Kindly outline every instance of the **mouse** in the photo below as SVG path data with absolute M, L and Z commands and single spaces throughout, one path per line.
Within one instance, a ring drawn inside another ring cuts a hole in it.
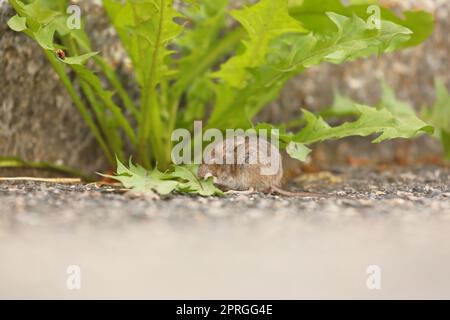
M 278 194 L 291 197 L 308 197 L 327 198 L 333 196 L 328 194 L 303 192 L 293 192 L 282 189 L 283 173 L 283 165 L 282 156 L 279 149 L 265 139 L 258 137 L 253 139 L 249 136 L 241 137 L 234 136 L 226 139 L 214 142 L 207 147 L 204 154 L 204 162 L 199 166 L 198 175 L 200 179 L 206 179 L 212 177 L 215 185 L 224 192 L 233 193 L 246 193 L 261 192 L 269 194 Z

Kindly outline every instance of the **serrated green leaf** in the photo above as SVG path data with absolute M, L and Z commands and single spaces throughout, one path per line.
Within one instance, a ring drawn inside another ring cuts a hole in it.
M 109 16 L 112 23 L 117 31 L 126 50 L 135 68 L 138 83 L 144 88 L 149 70 L 153 70 L 151 76 L 155 86 L 160 82 L 162 78 L 173 74 L 166 62 L 166 58 L 173 53 L 168 47 L 169 43 L 181 33 L 182 27 L 173 20 L 181 15 L 173 8 L 173 0 L 136 0 L 126 1 L 124 5 L 119 1 L 113 0 L 103 0 L 103 4 Z
M 300 1 L 292 1 L 290 7 L 290 14 L 295 18 L 302 22 L 306 28 L 320 34 L 328 34 L 333 32 L 334 28 L 333 23 L 327 18 L 326 13 L 331 11 L 340 15 L 350 17 L 356 15 L 367 21 L 372 12 L 368 12 L 368 6 L 375 4 L 380 8 L 380 16 L 382 20 L 391 22 L 409 29 L 413 32 L 410 39 L 399 45 L 402 48 L 414 46 L 426 40 L 433 32 L 435 23 L 433 15 L 427 12 L 418 10 L 407 11 L 403 12 L 402 16 L 397 15 L 387 8 L 379 4 L 379 1 L 361 1 L 358 3 L 355 1 L 346 6 L 341 0 L 302 0 Z
M 17 15 L 16 15 L 9 19 L 7 23 L 9 27 L 13 30 L 17 32 L 20 32 L 26 29 L 27 29 L 26 23 L 26 19 L 25 17 L 21 17 Z
M 264 64 L 252 69 L 244 69 L 249 78 L 244 88 L 235 88 L 226 82 L 215 84 L 216 100 L 215 107 L 209 121 L 209 127 L 215 127 L 222 129 L 233 126 L 235 120 L 239 126 L 248 126 L 248 122 L 267 104 L 277 98 L 285 83 L 290 79 L 305 69 L 324 62 L 340 63 L 375 54 L 395 49 L 410 36 L 410 30 L 387 21 L 382 21 L 381 30 L 371 30 L 362 19 L 356 16 L 349 17 L 328 13 L 328 18 L 334 25 L 334 32 L 326 36 L 312 33 L 304 34 L 283 34 L 273 39 L 269 46 Z M 246 64 L 242 64 L 241 68 L 246 68 Z
M 175 99 L 180 97 L 183 92 L 189 90 L 189 96 L 188 103 L 193 103 L 186 110 L 196 109 L 195 115 L 197 120 L 203 118 L 204 114 L 197 111 L 205 108 L 205 106 L 213 95 L 213 88 L 209 84 L 212 80 L 208 75 L 212 67 L 216 64 L 228 53 L 233 51 L 240 39 L 243 32 L 240 30 L 232 31 L 223 37 L 221 34 L 225 27 L 225 23 L 227 15 L 228 0 L 204 0 L 197 6 L 191 6 L 183 13 L 189 23 L 189 27 L 185 29 L 181 36 L 176 40 L 176 44 L 180 47 L 181 54 L 181 58 L 176 61 L 178 71 L 173 91 L 173 95 Z M 207 101 L 203 101 L 205 96 L 211 97 Z
M 310 34 L 306 35 L 287 35 L 275 40 L 272 44 L 271 54 L 269 60 L 277 70 L 284 70 L 291 72 L 296 70 L 301 71 L 306 67 L 310 67 L 318 64 L 322 62 L 341 63 L 345 61 L 350 61 L 375 54 L 392 51 L 409 38 L 411 33 L 409 29 L 394 24 L 388 21 L 382 21 L 380 30 L 373 30 L 368 27 L 364 20 L 357 16 L 347 17 L 328 12 L 327 17 L 335 24 L 335 32 L 327 36 Z
M 232 11 L 232 16 L 244 27 L 248 34 L 248 40 L 244 41 L 245 52 L 232 58 L 222 65 L 219 71 L 214 73 L 213 77 L 221 79 L 233 87 L 240 88 L 244 87 L 249 77 L 246 69 L 255 68 L 264 64 L 270 42 L 277 37 L 284 34 L 295 33 L 302 33 L 307 32 L 300 23 L 291 17 L 288 12 L 288 7 L 287 0 L 262 0 L 255 5 L 238 10 Z
M 204 196 L 208 196 L 219 195 L 223 194 L 221 190 L 216 187 L 213 182 L 212 178 L 206 179 L 206 180 L 197 178 L 197 174 L 198 166 L 192 165 L 188 166 L 176 166 L 173 173 L 171 175 L 182 180 L 178 187 L 179 191 L 198 194 Z
M 162 195 L 167 195 L 176 189 L 178 185 L 177 181 L 170 180 L 171 176 L 160 171 L 156 168 L 149 172 L 139 165 L 133 165 L 130 160 L 130 168 L 126 168 L 119 160 L 117 163 L 117 175 L 112 176 L 102 175 L 121 182 L 125 188 L 130 189 L 136 192 L 149 193 L 155 192 Z
M 318 117 L 308 111 L 304 110 L 304 114 L 307 124 L 292 140 L 307 144 L 328 140 L 338 139 L 353 136 L 368 136 L 374 134 L 381 134 L 372 142 L 377 143 L 385 140 L 399 138 L 411 138 L 423 133 L 433 133 L 433 128 L 415 116 L 395 116 L 386 109 L 378 109 L 360 105 L 355 105 L 361 115 L 355 122 L 348 122 L 336 127 L 332 127 L 323 120 L 320 116 Z
M 112 176 L 108 175 L 100 175 L 114 179 L 122 183 L 125 188 L 138 192 L 147 193 L 151 193 L 155 192 L 162 195 L 167 195 L 176 190 L 184 193 L 197 194 L 203 196 L 223 195 L 222 191 L 214 186 L 212 179 L 202 180 L 197 177 L 198 166 L 194 165 L 180 166 L 175 166 L 171 172 L 161 172 L 156 168 L 150 171 L 148 171 L 140 165 L 136 165 L 129 161 L 128 168 L 117 159 L 117 168 L 116 175 Z

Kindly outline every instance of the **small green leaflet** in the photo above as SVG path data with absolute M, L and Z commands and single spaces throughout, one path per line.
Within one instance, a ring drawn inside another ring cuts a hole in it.
M 56 26 L 53 24 L 52 24 L 44 26 L 43 24 L 35 33 L 34 31 L 33 35 L 35 39 L 42 48 L 46 50 L 55 50 L 55 48 L 53 40 L 56 29 Z
M 280 150 L 285 148 L 289 156 L 302 162 L 306 161 L 308 156 L 312 150 L 308 148 L 305 144 L 299 142 L 293 141 L 293 133 L 287 133 L 285 127 L 281 126 L 280 127 L 276 127 L 270 124 L 266 123 L 260 123 L 254 127 L 256 131 L 263 130 L 270 133 L 268 139 L 272 139 L 276 132 L 272 131 L 274 129 L 278 130 L 277 138 L 279 141 Z
M 293 158 L 298 160 L 302 162 L 306 161 L 308 156 L 311 152 L 312 150 L 308 148 L 308 147 L 301 143 L 300 143 L 292 141 L 287 145 L 286 150 L 286 152 Z
M 17 32 L 20 32 L 26 29 L 27 29 L 26 22 L 26 18 L 24 17 L 20 17 L 17 15 L 15 15 L 7 22 L 8 26 L 13 30 Z

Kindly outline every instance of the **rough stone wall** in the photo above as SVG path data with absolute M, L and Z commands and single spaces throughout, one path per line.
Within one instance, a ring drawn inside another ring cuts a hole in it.
M 29 161 L 46 161 L 79 168 L 89 171 L 94 171 L 104 166 L 104 160 L 99 149 L 85 124 L 73 105 L 69 96 L 45 57 L 41 49 L 23 34 L 12 32 L 5 23 L 14 14 L 6 0 L 0 0 L 0 156 L 18 156 Z
M 19 156 L 27 160 L 42 160 L 59 163 L 89 171 L 100 170 L 106 166 L 100 150 L 72 104 L 68 95 L 39 48 L 25 36 L 8 30 L 5 22 L 14 14 L 6 0 L 0 0 L 0 156 L 11 155 Z M 379 79 L 383 77 L 395 88 L 399 97 L 419 106 L 432 103 L 434 99 L 433 78 L 440 75 L 449 86 L 449 57 L 450 40 L 448 36 L 450 11 L 450 2 L 446 0 L 392 0 L 388 3 L 404 7 L 420 7 L 434 12 L 438 21 L 435 33 L 428 41 L 420 46 L 397 53 L 386 55 L 379 59 L 372 58 L 339 66 L 325 65 L 311 69 L 288 83 L 279 100 L 275 102 L 260 116 L 264 119 L 275 121 L 288 120 L 297 115 L 301 105 L 312 109 L 331 104 L 333 91 L 337 89 L 364 103 L 371 104 L 377 101 L 380 93 Z M 102 9 L 95 5 L 90 4 L 88 23 L 95 34 L 96 43 L 102 43 L 101 51 L 113 60 L 122 59 L 117 56 L 117 46 L 111 29 L 102 17 Z M 394 147 L 387 143 L 384 150 L 363 144 L 363 148 L 386 159 L 393 155 L 392 149 L 396 148 L 394 142 Z M 351 144 L 347 147 L 333 147 L 333 153 L 340 153 L 354 150 L 354 140 L 349 140 Z M 429 142 L 420 142 L 416 149 L 428 148 Z M 6 172 L 0 169 L 0 174 Z

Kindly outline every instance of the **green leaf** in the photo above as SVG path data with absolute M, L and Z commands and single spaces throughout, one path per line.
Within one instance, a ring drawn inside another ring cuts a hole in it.
M 183 192 L 193 193 L 198 194 L 204 196 L 208 196 L 219 195 L 223 194 L 221 190 L 214 186 L 212 178 L 206 180 L 197 178 L 197 174 L 198 166 L 191 165 L 189 166 L 176 166 L 174 172 L 170 174 L 174 177 L 181 179 L 182 182 L 179 184 L 178 189 Z
M 46 25 L 53 21 L 57 16 L 61 15 L 61 13 L 51 8 L 49 8 L 49 4 L 47 0 L 34 0 L 29 4 L 24 6 L 25 10 L 26 16 L 30 18 L 41 26 Z
M 132 145 L 135 145 L 137 140 L 134 130 L 130 124 L 128 120 L 124 115 L 120 107 L 116 105 L 113 99 L 114 93 L 103 88 L 101 81 L 96 74 L 89 69 L 82 65 L 72 64 L 71 66 L 78 76 L 89 85 L 104 104 L 112 113 L 115 119 L 120 126 L 122 128 L 129 139 Z M 64 61 L 69 58 L 67 58 L 62 61 Z
M 170 158 L 170 148 L 167 148 L 166 125 L 161 117 L 170 113 L 173 105 L 169 106 L 164 103 L 167 99 L 166 95 L 168 82 L 176 73 L 172 66 L 174 51 L 169 47 L 182 31 L 183 27 L 175 21 L 183 17 L 174 8 L 173 0 L 136 0 L 126 1 L 124 5 L 113 0 L 104 0 L 104 4 L 109 16 L 123 43 L 134 66 L 137 81 L 141 89 L 141 116 L 138 133 L 138 159 L 150 167 L 147 148 L 151 144 L 153 157 L 163 166 L 167 166 Z
M 156 168 L 149 172 L 139 165 L 133 165 L 130 159 L 129 164 L 130 168 L 126 168 L 121 162 L 117 160 L 117 175 L 112 176 L 102 175 L 103 176 L 111 178 L 122 183 L 125 188 L 130 189 L 136 192 L 149 193 L 153 193 L 155 192 L 162 195 L 168 195 L 177 188 L 178 183 L 177 181 L 169 180 L 171 176 L 165 173 L 161 172 Z
M 177 63 L 180 70 L 180 76 L 186 76 L 190 74 L 189 70 L 194 70 L 198 65 L 203 63 L 202 59 L 209 54 L 207 52 L 214 50 L 215 43 L 219 42 L 219 34 L 225 25 L 225 20 L 227 13 L 228 0 L 203 0 L 198 7 L 190 7 L 184 14 L 189 20 L 192 27 L 184 30 L 182 35 L 176 42 L 182 49 L 183 57 Z
M 42 48 L 46 50 L 55 50 L 55 48 L 53 40 L 56 29 L 56 26 L 53 24 L 48 24 L 50 25 L 41 26 L 37 31 L 33 32 L 34 37 L 35 39 Z
M 315 34 L 311 33 L 307 35 L 286 35 L 277 39 L 272 43 L 269 57 L 269 61 L 276 70 L 283 71 L 287 73 L 294 71 L 300 72 L 306 67 L 310 67 L 318 64 L 322 62 L 329 62 L 337 64 L 347 61 L 351 61 L 359 58 L 391 51 L 399 47 L 403 42 L 408 40 L 411 34 L 411 30 L 387 21 L 381 21 L 381 30 L 373 30 L 368 26 L 364 20 L 357 16 L 348 17 L 329 12 L 328 11 L 327 16 L 335 25 L 335 31 L 327 35 Z
M 416 111 L 411 105 L 406 102 L 400 100 L 396 97 L 394 89 L 388 85 L 385 81 L 381 81 L 382 95 L 380 100 L 377 105 L 377 109 L 382 109 L 384 108 L 390 111 L 393 115 L 402 116 L 416 116 Z M 359 103 L 337 92 L 335 95 L 333 105 L 321 111 L 320 115 L 325 118 L 335 117 L 358 116 L 360 111 L 354 105 Z
M 17 15 L 16 15 L 9 19 L 7 23 L 9 27 L 13 30 L 17 32 L 20 32 L 26 29 L 27 29 L 26 23 L 26 19 L 25 17 L 21 17 Z
M 436 90 L 436 97 L 437 97 L 436 101 L 432 107 L 431 116 L 430 122 L 438 128 L 447 132 L 450 133 L 450 93 L 446 88 L 444 82 L 440 80 L 436 80 L 435 84 Z
M 175 166 L 172 172 L 161 172 L 156 168 L 151 171 L 147 171 L 144 167 L 138 165 L 134 165 L 130 159 L 128 168 L 117 159 L 117 172 L 115 176 L 104 175 L 100 175 L 114 179 L 122 183 L 125 188 L 138 192 L 151 193 L 155 192 L 162 195 L 166 195 L 176 190 L 184 193 L 197 194 L 204 196 L 223 195 L 222 191 L 214 186 L 212 179 L 204 180 L 197 178 L 197 174 L 198 166 L 193 165 L 187 166 Z
M 380 30 L 373 30 L 360 18 L 354 15 L 350 18 L 332 13 L 328 13 L 327 18 L 334 26 L 334 30 L 330 35 L 290 33 L 280 35 L 272 40 L 266 50 L 267 54 L 263 64 L 251 69 L 244 63 L 239 67 L 244 68 L 248 78 L 243 88 L 237 88 L 226 82 L 215 84 L 216 99 L 215 106 L 208 124 L 209 127 L 216 127 L 220 129 L 236 126 L 244 126 L 266 105 L 278 97 L 281 90 L 287 81 L 301 72 L 305 69 L 324 62 L 340 63 L 371 55 L 393 50 L 409 38 L 411 31 L 403 27 L 387 21 L 382 21 Z
M 9 0 L 9 3 L 14 9 L 17 13 L 19 15 L 25 17 L 27 16 L 26 11 L 26 6 L 22 1 L 18 0 Z
M 442 130 L 441 129 L 440 136 L 441 141 L 443 148 L 443 150 L 445 159 L 449 160 L 450 162 L 450 132 Z
M 364 3 L 357 3 L 353 0 L 352 5 L 346 6 L 339 0 L 302 0 L 300 1 L 292 2 L 290 8 L 290 14 L 303 23 L 306 28 L 320 34 L 328 34 L 333 32 L 334 28 L 333 23 L 327 18 L 326 13 L 331 11 L 337 14 L 349 17 L 356 15 L 367 21 L 369 17 L 372 13 L 367 11 L 369 6 L 375 4 L 379 6 L 380 10 L 380 15 L 382 20 L 391 22 L 409 29 L 413 32 L 409 39 L 398 46 L 402 48 L 414 46 L 423 42 L 433 33 L 435 23 L 433 15 L 427 12 L 418 10 L 408 11 L 403 12 L 402 17 L 396 15 L 389 9 L 378 4 L 378 1 L 363 1 Z
M 112 0 L 103 0 L 103 3 L 112 23 L 117 31 L 132 62 L 136 71 L 137 81 L 141 86 L 145 86 L 145 82 L 150 81 L 149 76 L 155 87 L 163 78 L 174 74 L 172 69 L 171 71 L 165 59 L 173 53 L 167 46 L 182 32 L 182 27 L 173 20 L 181 15 L 173 8 L 173 0 L 134 0 L 126 1 L 124 6 L 120 1 Z
M 312 150 L 305 146 L 304 144 L 291 141 L 287 146 L 286 148 L 286 152 L 293 158 L 298 160 L 302 162 L 306 161 L 308 156 L 311 152 Z
M 428 112 L 426 119 L 428 121 L 436 127 L 437 131 L 437 136 L 440 140 L 442 144 L 445 158 L 450 160 L 450 94 L 445 85 L 443 81 L 437 79 L 435 82 L 436 92 L 436 100 L 434 104 Z
M 241 29 L 233 30 L 224 36 L 220 36 L 224 29 L 227 13 L 228 0 L 204 0 L 197 6 L 189 7 L 184 14 L 188 20 L 190 27 L 185 29 L 180 38 L 176 40 L 176 44 L 180 46 L 181 58 L 176 61 L 178 71 L 174 88 L 174 98 L 177 98 L 189 87 L 191 97 L 197 100 L 197 96 L 212 95 L 213 93 L 211 86 L 207 86 L 192 88 L 192 82 L 203 83 L 212 80 L 207 76 L 211 68 L 216 64 L 228 53 L 234 50 L 242 36 L 243 32 Z
M 238 10 L 232 11 L 232 16 L 244 27 L 248 34 L 248 39 L 244 42 L 245 52 L 232 58 L 222 65 L 219 71 L 213 74 L 214 78 L 219 78 L 223 80 L 233 87 L 240 88 L 244 87 L 249 77 L 246 69 L 257 67 L 264 64 L 270 42 L 277 37 L 284 34 L 295 33 L 303 33 L 306 31 L 299 22 L 294 19 L 289 15 L 288 10 L 287 0 L 262 0 L 255 5 Z
M 386 82 L 382 81 L 382 97 L 380 102 L 377 108 L 385 108 L 394 114 L 394 115 L 415 116 L 416 112 L 413 107 L 409 104 L 403 101 L 399 100 L 396 96 L 394 91 L 392 87 L 388 86 Z
M 336 92 L 334 97 L 334 101 L 332 105 L 320 111 L 320 116 L 324 118 L 340 117 L 344 117 L 358 115 L 358 110 L 355 106 L 356 102 L 350 98 L 342 95 L 340 92 Z
M 328 140 L 337 139 L 353 136 L 368 136 L 374 134 L 381 134 L 372 142 L 377 143 L 385 140 L 399 138 L 411 138 L 423 133 L 433 134 L 434 129 L 418 118 L 414 116 L 395 116 L 386 109 L 377 109 L 361 105 L 355 105 L 360 114 L 359 118 L 353 122 L 348 122 L 336 127 L 332 127 L 325 122 L 320 116 L 318 117 L 308 111 L 304 110 L 304 114 L 307 124 L 292 140 L 307 144 Z
M 61 61 L 67 64 L 72 65 L 80 65 L 84 64 L 87 60 L 94 56 L 98 54 L 98 52 L 92 52 L 84 54 L 78 56 L 68 57 L 67 57 L 64 59 L 58 59 Z

